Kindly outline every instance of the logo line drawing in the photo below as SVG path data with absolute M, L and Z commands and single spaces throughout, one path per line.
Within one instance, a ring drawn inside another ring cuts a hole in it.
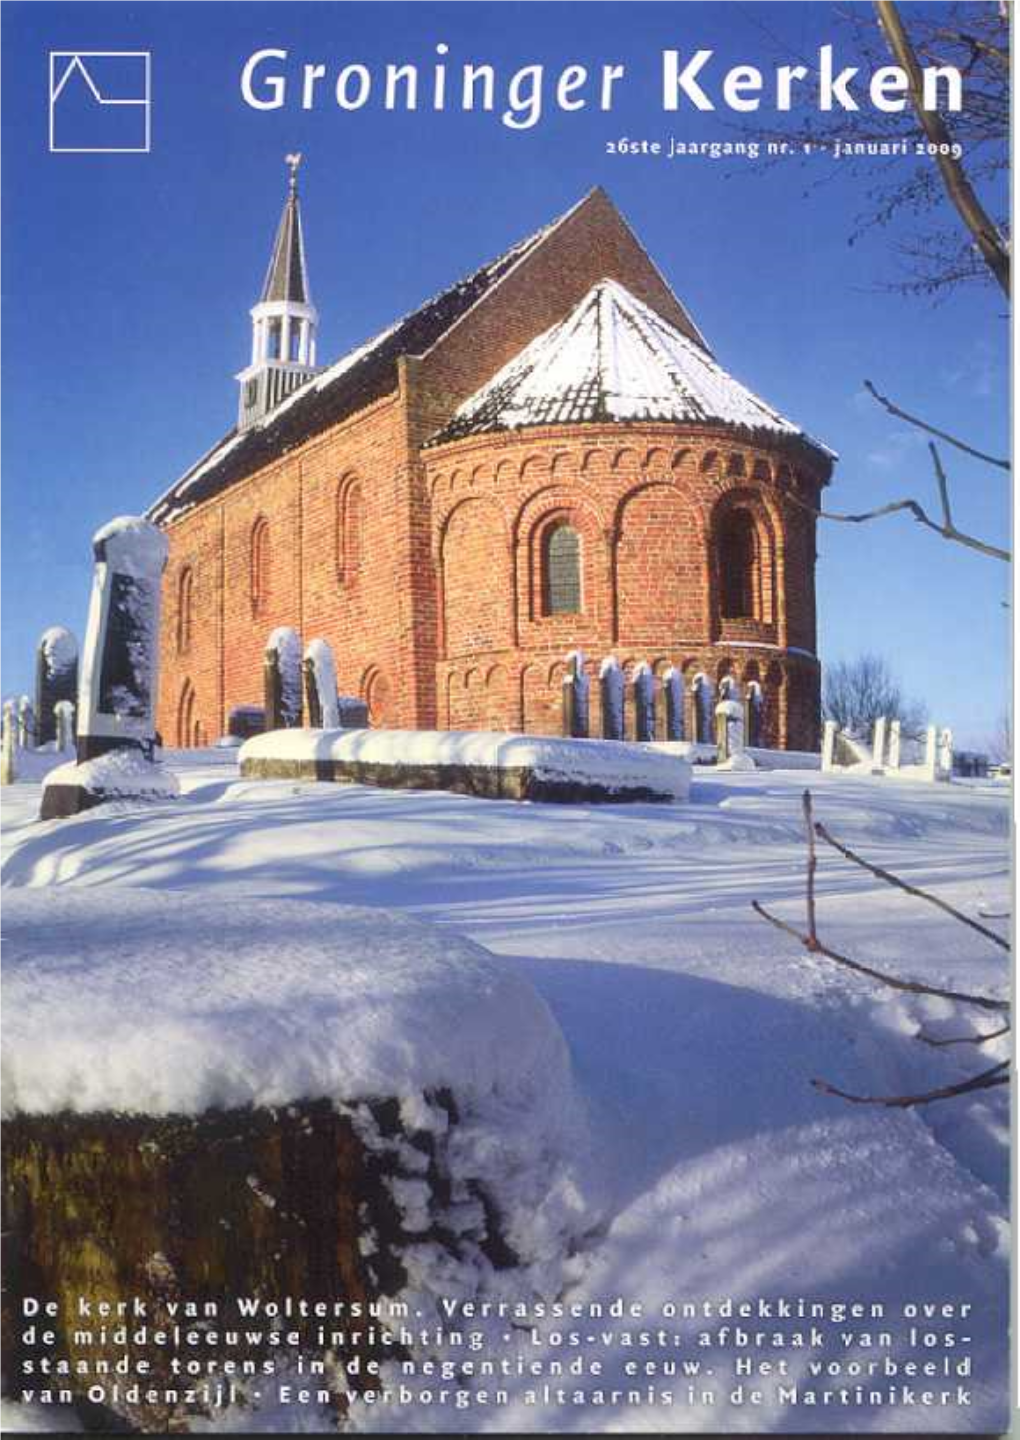
M 50 51 L 49 60 L 49 148 L 52 153 L 149 153 L 151 141 L 151 53 L 147 51 L 79 51 Z M 75 75 L 80 78 L 92 100 L 98 107 L 140 107 L 143 114 L 144 136 L 139 144 L 122 144 L 82 145 L 58 143 L 59 112 L 57 106 L 69 83 Z M 85 62 L 106 60 L 142 60 L 142 94 L 117 96 L 103 93 L 107 86 L 92 73 L 97 67 Z

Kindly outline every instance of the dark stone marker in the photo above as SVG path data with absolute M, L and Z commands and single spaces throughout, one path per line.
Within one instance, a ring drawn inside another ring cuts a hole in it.
M 103 802 L 107 798 L 86 767 L 87 762 L 115 751 L 137 751 L 142 763 L 153 763 L 155 736 L 154 706 L 158 677 L 161 576 L 168 556 L 168 542 L 160 529 L 141 517 L 119 517 L 98 531 L 93 539 L 94 573 L 78 697 L 77 767 L 61 767 L 44 786 L 40 818 L 49 819 L 70 815 Z M 130 779 L 122 776 L 117 791 L 118 798 L 131 798 Z
M 624 692 L 625 684 L 622 670 L 614 657 L 608 657 L 602 664 L 600 671 L 600 688 L 602 723 L 602 738 L 614 740 L 624 740 Z
M 272 632 L 267 645 L 264 662 L 265 730 L 270 731 L 285 728 L 297 728 L 301 726 L 302 706 L 302 670 L 301 647 L 297 633 L 289 627 L 280 627 Z
M 655 739 L 655 679 L 650 668 L 645 662 L 636 667 L 631 685 L 634 719 L 634 739 L 640 742 L 649 742 Z
M 36 654 L 35 710 L 37 730 L 37 744 L 41 745 L 56 740 L 57 724 L 54 706 L 63 700 L 77 704 L 78 678 L 78 652 L 77 643 L 72 633 L 62 626 L 54 626 L 46 630 L 40 638 Z
M 580 651 L 573 651 L 567 657 L 567 671 L 562 681 L 563 703 L 563 735 L 568 738 L 587 738 L 589 734 L 589 682 L 584 670 L 584 657 Z
M 684 739 L 683 686 L 681 674 L 671 666 L 666 672 L 663 680 L 665 723 L 665 737 L 667 741 L 680 741 Z
M 264 732 L 266 728 L 266 713 L 263 707 L 252 705 L 239 705 L 231 708 L 228 717 L 227 733 L 232 737 L 244 740 Z

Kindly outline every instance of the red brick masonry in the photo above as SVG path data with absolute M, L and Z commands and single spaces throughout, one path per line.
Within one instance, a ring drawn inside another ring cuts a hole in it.
M 614 278 L 682 329 L 690 322 L 607 197 L 596 191 L 421 357 L 400 361 L 398 388 L 169 522 L 159 724 L 167 744 L 204 744 L 224 732 L 231 707 L 262 700 L 262 655 L 271 629 L 290 624 L 306 642 L 321 636 L 334 647 L 340 690 L 366 697 L 375 724 L 413 728 L 494 728 L 559 733 L 561 675 L 567 650 L 581 647 L 594 670 L 604 656 L 705 674 L 713 683 L 726 674 L 762 684 L 762 743 L 793 749 L 818 748 L 819 670 L 816 658 L 814 518 L 794 497 L 815 505 L 830 468 L 821 453 L 795 438 L 743 436 L 726 427 L 620 423 L 551 426 L 480 436 L 430 448 L 425 443 L 463 402 L 529 341 L 562 318 L 600 278 Z M 545 529 L 566 520 L 581 536 L 581 610 L 575 614 L 544 615 L 541 569 Z M 720 581 L 727 515 L 746 510 L 754 545 L 748 580 L 753 618 L 725 619 Z

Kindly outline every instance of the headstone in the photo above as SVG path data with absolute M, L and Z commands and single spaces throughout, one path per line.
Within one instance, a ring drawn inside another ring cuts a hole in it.
M 49 819 L 74 814 L 110 799 L 168 799 L 177 793 L 176 779 L 154 760 L 156 738 L 154 709 L 158 682 L 161 577 L 168 555 L 168 540 L 158 528 L 141 517 L 117 517 L 93 536 L 94 572 L 79 688 L 77 763 L 60 766 L 46 777 L 40 818 Z
M 270 635 L 265 654 L 264 671 L 265 699 L 265 731 L 300 727 L 302 707 L 302 655 L 300 641 L 295 630 L 289 627 L 278 627 Z
M 703 672 L 694 676 L 692 683 L 692 692 L 695 724 L 694 731 L 695 738 L 698 743 L 709 744 L 713 743 L 713 708 L 711 686 L 707 676 Z
M 35 716 L 30 698 L 26 695 L 22 695 L 18 702 L 18 739 L 19 747 L 25 750 L 34 749 L 36 725 Z
M 69 699 L 60 699 L 54 705 L 55 736 L 57 751 L 62 752 L 72 751 L 75 744 L 75 704 Z
M 681 741 L 684 737 L 683 695 L 682 677 L 675 667 L 670 666 L 663 674 L 663 687 L 666 741 Z
M 357 729 L 368 728 L 370 723 L 368 704 L 366 700 L 356 696 L 338 695 L 337 699 L 340 729 Z
M 938 739 L 938 775 L 940 779 L 948 779 L 952 777 L 953 770 L 954 737 L 951 729 L 946 728 L 941 730 Z
M 332 649 L 326 641 L 317 639 L 310 642 L 305 651 L 303 665 L 309 727 L 315 729 L 338 729 L 340 724 L 335 664 Z
M 563 735 L 572 738 L 587 738 L 589 734 L 589 679 L 584 669 L 584 654 L 576 650 L 569 653 L 566 659 L 567 668 L 562 680 L 563 716 Z
M 624 739 L 624 676 L 618 660 L 612 655 L 602 661 L 599 674 L 601 695 L 602 735 L 605 739 L 620 740 Z
M 227 734 L 234 739 L 245 740 L 255 735 L 263 733 L 266 728 L 266 712 L 263 706 L 242 704 L 232 707 L 228 713 Z
M 730 697 L 719 700 L 715 708 L 715 715 L 717 758 L 719 762 L 725 762 L 743 751 L 743 708 L 740 702 Z
M 901 762 L 901 746 L 902 742 L 901 731 L 901 722 L 897 719 L 893 719 L 890 724 L 889 731 L 888 746 L 887 767 L 892 770 L 899 770 Z
M 655 687 L 654 676 L 649 665 L 643 661 L 635 667 L 631 683 L 634 720 L 634 740 L 645 743 L 655 739 Z
M 887 728 L 887 718 L 883 716 L 876 721 L 874 726 L 872 752 L 874 773 L 881 773 L 885 764 Z
M 78 686 L 78 652 L 77 643 L 72 633 L 63 626 L 54 626 L 47 629 L 39 639 L 36 656 L 35 710 L 38 728 L 37 744 L 44 745 L 56 739 L 56 726 L 55 706 L 62 701 L 76 702 Z
M 761 725 L 762 711 L 762 686 L 756 681 L 749 681 L 745 687 L 744 706 L 744 729 L 745 745 L 758 748 L 762 743 Z
M 6 701 L 3 707 L 2 735 L 0 735 L 0 785 L 13 784 L 17 777 L 16 753 L 17 749 L 17 724 L 14 701 Z
M 821 768 L 823 772 L 832 771 L 835 767 L 838 726 L 835 720 L 827 719 L 824 723 Z

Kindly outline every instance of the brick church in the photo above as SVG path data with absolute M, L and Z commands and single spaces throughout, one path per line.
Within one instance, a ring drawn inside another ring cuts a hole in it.
M 752 741 L 786 749 L 818 748 L 820 671 L 816 655 L 814 515 L 834 455 L 722 370 L 693 320 L 605 193 L 596 188 L 562 216 L 329 366 L 319 366 L 296 178 L 296 156 L 261 298 L 252 310 L 251 361 L 241 373 L 237 425 L 154 504 L 148 514 L 168 535 L 159 727 L 169 745 L 205 745 L 226 731 L 232 710 L 262 704 L 264 649 L 274 627 L 293 626 L 304 644 L 321 637 L 333 646 L 340 691 L 366 699 L 374 726 L 560 732 L 561 680 L 568 651 L 582 650 L 593 673 L 611 655 L 627 669 L 645 661 L 659 677 L 671 666 L 683 675 L 685 738 L 708 738 L 713 700 L 721 692 L 747 699 Z

